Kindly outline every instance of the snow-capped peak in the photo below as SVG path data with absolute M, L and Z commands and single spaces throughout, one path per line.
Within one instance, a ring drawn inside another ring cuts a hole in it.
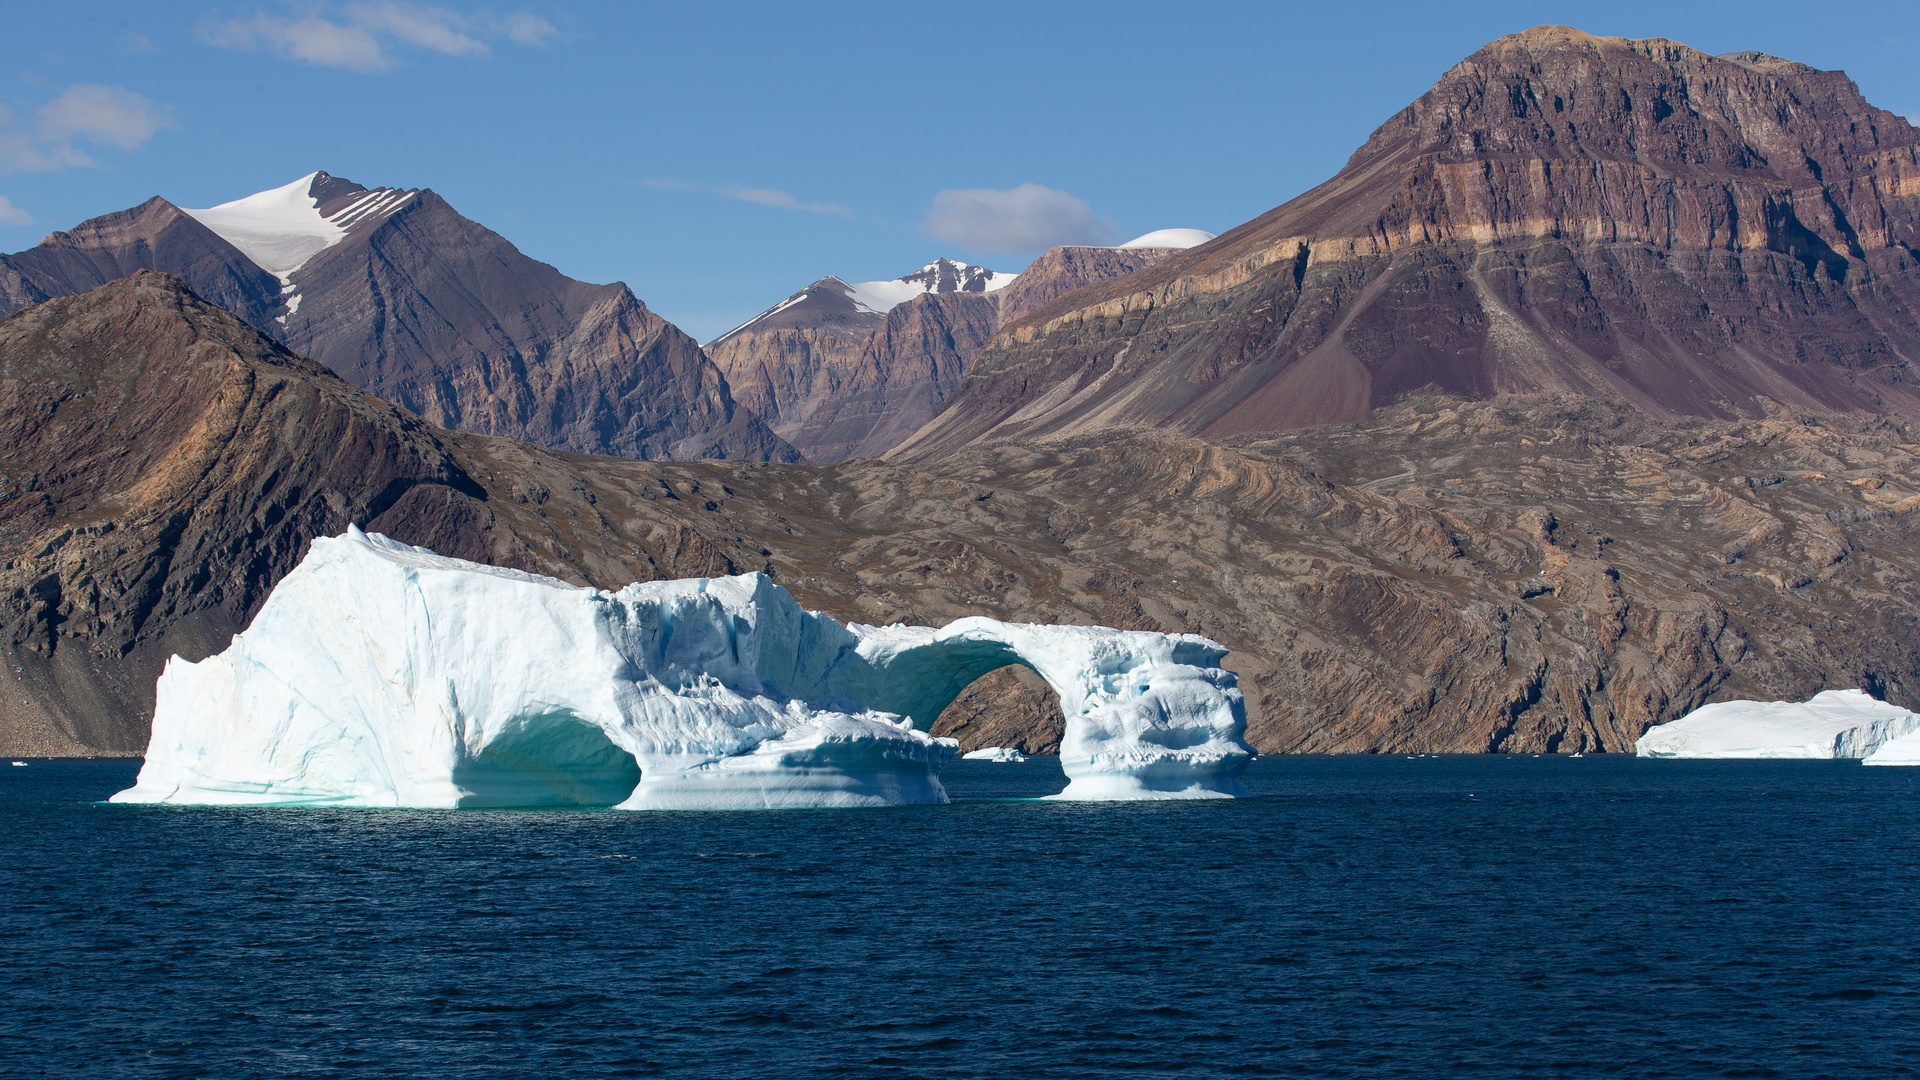
M 1122 249 L 1153 248 L 1192 248 L 1215 238 L 1215 234 L 1198 229 L 1184 228 L 1170 228 L 1150 232 L 1117 246 Z
M 995 292 L 1011 284 L 1018 276 L 941 257 L 910 273 L 895 279 L 851 283 L 834 276 L 823 278 L 709 343 L 713 345 L 811 300 L 812 304 L 795 315 L 817 316 L 823 312 L 837 310 L 846 312 L 840 297 L 851 303 L 854 313 L 860 315 L 884 315 L 898 305 L 926 293 L 957 292 Z
M 312 193 L 321 174 L 317 171 L 280 187 L 205 209 L 182 210 L 215 232 L 263 269 L 279 278 L 287 291 L 292 291 L 291 275 L 317 253 L 343 240 L 353 226 L 390 215 L 416 193 L 394 189 L 377 189 L 361 193 L 330 216 L 320 213 L 320 200 Z
M 961 263 L 943 257 L 897 279 L 851 283 L 847 285 L 849 295 L 861 311 L 883 315 L 899 304 L 925 293 L 958 291 L 993 292 L 1010 285 L 1019 275 L 996 272 L 984 267 Z

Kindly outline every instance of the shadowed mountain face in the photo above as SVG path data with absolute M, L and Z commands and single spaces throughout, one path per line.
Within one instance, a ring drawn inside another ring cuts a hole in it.
M 902 460 L 927 460 L 976 442 L 1149 426 L 1214 438 L 1360 420 L 1409 391 L 1426 386 L 1476 399 L 1506 394 L 1573 394 L 1630 404 L 1657 416 L 1761 417 L 1772 402 L 1829 413 L 1920 414 L 1920 129 L 1866 102 L 1846 76 L 1751 52 L 1716 58 L 1664 39 L 1596 38 L 1566 27 L 1542 27 L 1495 41 L 1447 72 L 1434 88 L 1379 128 L 1336 177 L 1268 214 L 1137 274 L 1069 294 L 1002 327 L 942 416 L 894 452 Z
M 223 648 L 312 540 L 354 523 L 450 554 L 611 588 L 636 580 L 765 570 L 809 606 L 846 621 L 938 624 L 962 616 L 1202 632 L 1228 645 L 1249 700 L 1250 739 L 1264 752 L 1625 750 L 1648 725 L 1729 696 L 1801 700 L 1820 689 L 1862 685 L 1905 707 L 1920 705 L 1919 450 L 1911 423 L 1776 409 L 1764 420 L 1664 422 L 1594 401 L 1475 401 L 1416 394 L 1362 424 L 1213 445 L 1170 434 L 1103 435 L 1039 445 L 996 444 L 918 468 L 861 460 L 826 466 L 592 458 L 435 427 L 299 358 L 163 275 L 140 273 L 82 296 L 51 301 L 0 323 L 0 716 L 0 750 L 17 755 L 138 750 L 144 745 L 154 677 L 172 652 L 195 660 Z M 1029 681 L 1003 676 L 969 691 L 937 727 L 976 745 L 1051 746 L 1060 718 Z
M 319 172 L 290 186 L 221 207 L 187 212 L 159 199 L 51 236 L 36 248 L 0 259 L 0 312 L 89 289 L 142 268 L 170 272 L 251 324 L 351 380 L 444 426 L 518 438 L 562 449 L 637 457 L 798 460 L 796 452 L 730 396 L 725 379 L 690 338 L 649 310 L 623 284 L 593 285 L 569 279 L 458 213 L 430 190 L 374 189 Z
M 33 249 L 0 258 L 0 316 L 55 297 L 78 294 L 143 269 L 162 268 L 192 283 L 197 292 L 260 328 L 272 327 L 272 319 L 284 309 L 281 283 L 225 240 L 165 200 L 155 197 L 135 208 L 92 219 L 70 230 L 51 234 Z
M 892 286 L 893 282 L 852 284 L 826 277 L 706 347 L 738 398 L 814 463 L 880 456 L 931 419 L 964 378 L 975 355 L 1002 324 L 1079 287 L 1143 268 L 1172 253 L 1173 249 L 1060 247 L 1046 252 L 1008 285 L 1007 276 L 943 259 L 898 280 L 924 291 L 890 306 L 868 294 L 873 286 Z

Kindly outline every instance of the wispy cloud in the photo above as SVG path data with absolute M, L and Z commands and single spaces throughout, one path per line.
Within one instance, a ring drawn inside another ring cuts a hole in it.
M 751 187 L 736 183 L 713 185 L 703 184 L 672 178 L 645 178 L 642 182 L 646 187 L 710 195 L 777 208 L 798 210 L 819 214 L 854 217 L 853 211 L 838 203 L 805 203 L 789 193 L 776 189 Z
M 0 106 L 0 172 L 42 172 L 96 164 L 95 160 L 75 143 L 116 147 L 127 152 L 141 147 L 160 130 L 177 127 L 170 110 L 126 89 L 95 84 L 72 85 L 38 108 L 31 123 L 23 123 L 12 111 Z
M 251 17 L 212 21 L 201 25 L 201 39 L 217 47 L 266 52 L 315 65 L 373 74 L 390 69 L 399 48 L 414 47 L 449 56 L 483 58 L 492 55 L 488 40 L 503 39 L 519 46 L 546 46 L 558 32 L 546 19 L 523 10 L 499 17 L 484 13 L 469 14 L 438 6 L 385 2 L 344 4 L 336 10 L 319 7 L 300 17 L 260 14 Z
M 15 206 L 4 196 L 0 196 L 0 225 L 32 225 L 33 217 L 23 209 Z
M 922 229 L 928 236 L 981 252 L 1029 252 L 1061 245 L 1098 245 L 1111 243 L 1118 237 L 1113 222 L 1098 217 L 1087 202 L 1066 192 L 1029 182 L 1010 189 L 948 189 L 937 192 Z

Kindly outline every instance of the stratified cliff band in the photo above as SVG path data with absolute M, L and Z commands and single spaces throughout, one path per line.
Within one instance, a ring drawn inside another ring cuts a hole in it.
M 1846 76 L 1752 52 L 1715 57 L 1665 39 L 1621 40 L 1549 25 L 1495 41 L 1447 72 L 1435 87 L 1379 128 L 1336 177 L 1263 216 L 1141 272 L 1071 293 L 1001 329 L 940 416 L 893 452 L 900 461 L 924 461 L 979 442 L 1151 427 L 1212 438 L 1354 421 L 1422 386 L 1482 400 L 1504 394 L 1572 394 L 1625 403 L 1659 416 L 1762 417 L 1772 403 L 1831 413 L 1920 414 L 1920 147 L 1920 128 L 1866 102 Z

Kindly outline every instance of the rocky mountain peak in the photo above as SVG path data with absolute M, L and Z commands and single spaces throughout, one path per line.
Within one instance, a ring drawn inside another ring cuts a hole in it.
M 1008 285 L 1017 275 L 1001 274 L 984 267 L 962 263 L 942 257 L 914 272 L 900 277 L 897 281 L 919 286 L 923 292 L 988 292 Z
M 369 190 L 358 184 L 317 171 L 285 185 L 205 209 L 188 209 L 184 211 L 238 249 L 257 265 L 280 279 L 289 294 L 294 291 L 292 276 L 317 254 L 343 241 L 350 233 L 375 227 L 417 195 L 420 191 L 388 188 Z
M 1447 70 L 1432 88 L 1380 125 L 1334 177 L 1256 219 L 1135 273 L 1066 293 L 1003 324 L 937 419 L 889 452 L 896 460 L 922 460 L 974 442 L 1158 426 L 1211 438 L 1362 420 L 1403 395 L 1431 385 L 1468 398 L 1560 394 L 1622 402 L 1658 415 L 1757 417 L 1773 406 L 1920 416 L 1920 316 L 1920 128 L 1867 102 L 1846 75 L 1754 52 L 1718 57 L 1664 38 L 1624 39 L 1549 25 L 1495 40 Z

